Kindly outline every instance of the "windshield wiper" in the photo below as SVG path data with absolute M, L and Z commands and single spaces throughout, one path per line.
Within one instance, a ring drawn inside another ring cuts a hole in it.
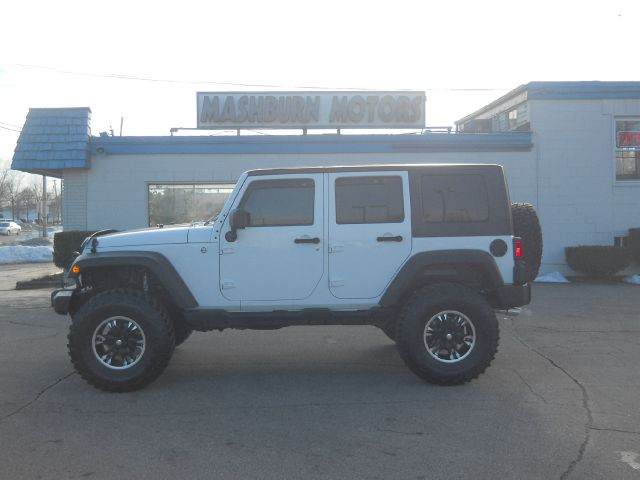
M 219 214 L 216 215 L 208 219 L 204 224 L 204 226 L 206 226 L 216 221 L 219 216 Z

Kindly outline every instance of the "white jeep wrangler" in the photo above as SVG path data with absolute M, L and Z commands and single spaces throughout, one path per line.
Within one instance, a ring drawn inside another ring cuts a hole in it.
M 52 293 L 54 311 L 73 317 L 67 344 L 72 362 L 85 381 L 108 392 L 138 390 L 156 379 L 167 366 L 175 346 L 183 342 L 193 330 L 272 329 L 295 325 L 377 325 L 396 343 L 403 360 L 414 373 L 430 382 L 447 385 L 466 383 L 481 374 L 493 359 L 498 347 L 499 331 L 495 310 L 506 311 L 530 303 L 530 283 L 538 271 L 542 250 L 541 228 L 534 210 L 529 204 L 511 204 L 502 167 L 495 165 L 382 165 L 254 170 L 242 175 L 218 218 L 203 225 L 124 232 L 101 231 L 86 239 L 69 269 L 70 286 Z

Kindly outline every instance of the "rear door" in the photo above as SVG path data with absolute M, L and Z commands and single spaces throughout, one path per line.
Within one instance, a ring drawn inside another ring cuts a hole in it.
M 374 298 L 380 296 L 395 274 L 411 253 L 411 224 L 408 175 L 407 171 L 381 171 L 375 172 L 329 173 L 329 288 L 334 297 L 346 299 Z

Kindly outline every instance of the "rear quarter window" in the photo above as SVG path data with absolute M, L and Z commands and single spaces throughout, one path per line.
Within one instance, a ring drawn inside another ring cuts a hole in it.
M 448 237 L 512 235 L 513 231 L 509 196 L 506 181 L 502 167 L 495 165 L 434 165 L 426 167 L 413 169 L 410 173 L 412 233 L 413 237 Z
M 482 175 L 422 175 L 420 184 L 421 190 L 423 220 L 427 223 L 474 222 L 485 222 L 489 220 L 489 199 L 487 185 Z

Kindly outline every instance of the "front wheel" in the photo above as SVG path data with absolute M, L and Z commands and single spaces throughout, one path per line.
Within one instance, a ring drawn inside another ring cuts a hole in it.
M 485 371 L 495 356 L 499 341 L 499 327 L 494 311 L 483 297 L 474 291 L 463 286 L 455 284 L 442 284 L 426 287 L 418 291 L 411 297 L 403 310 L 396 332 L 397 344 L 402 358 L 412 372 L 431 383 L 443 385 L 459 385 L 470 381 Z
M 186 341 L 190 336 L 192 334 L 193 330 L 186 322 L 182 320 L 182 321 L 174 321 L 175 341 L 175 345 L 176 347 L 180 345 Z
M 131 391 L 143 388 L 157 378 L 165 369 L 171 357 L 175 342 L 173 325 L 166 311 L 159 303 L 137 291 L 116 289 L 103 292 L 93 297 L 81 306 L 74 315 L 68 338 L 68 348 L 72 363 L 78 372 L 88 383 L 101 390 L 117 392 Z

